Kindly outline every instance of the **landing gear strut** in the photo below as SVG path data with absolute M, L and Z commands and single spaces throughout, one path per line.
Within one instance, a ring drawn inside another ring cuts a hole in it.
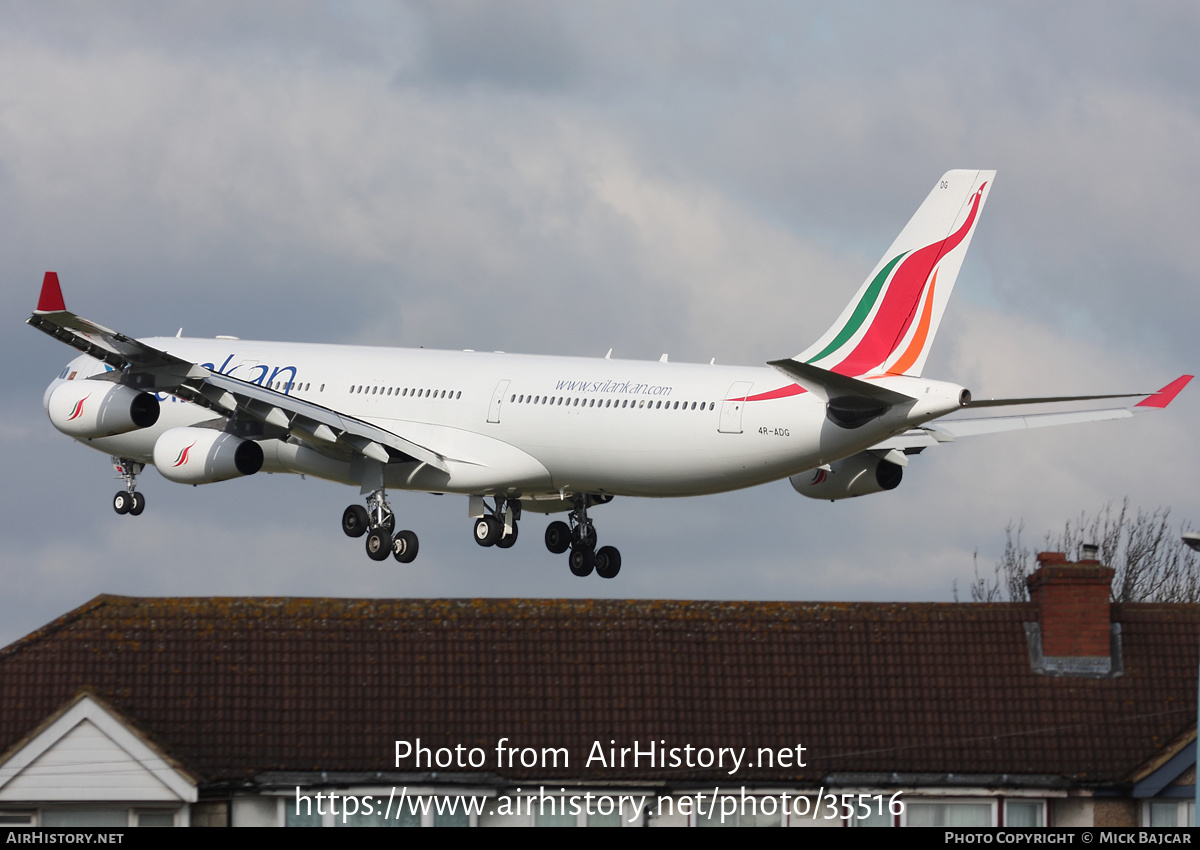
M 367 506 L 353 505 L 347 507 L 342 516 L 342 529 L 348 537 L 366 537 L 365 546 L 367 554 L 372 560 L 383 561 L 391 554 L 399 563 L 411 563 L 418 553 L 418 540 L 415 532 L 403 530 L 393 536 L 396 523 L 395 515 L 387 499 L 385 490 L 381 488 L 370 493 L 367 498 Z
M 504 549 L 512 548 L 518 538 L 518 521 L 521 516 L 521 505 L 519 500 L 495 497 L 493 506 L 489 506 L 485 500 L 481 498 L 475 503 L 475 511 L 482 504 L 484 515 L 476 518 L 473 525 L 473 535 L 476 542 L 482 547 L 494 546 Z
M 588 495 L 575 495 L 574 507 L 568 515 L 569 524 L 561 521 L 552 522 L 546 530 L 545 541 L 548 550 L 555 554 L 561 554 L 569 549 L 568 564 L 573 575 L 584 577 L 595 571 L 601 578 L 612 579 L 620 572 L 621 556 L 616 547 L 606 546 L 596 549 L 597 535 L 593 522 L 587 515 Z
M 144 495 L 136 491 L 136 477 L 144 468 L 144 464 L 127 459 L 113 456 L 111 459 L 118 476 L 123 479 L 126 489 L 115 494 L 113 498 L 113 506 L 116 513 L 120 515 L 128 514 L 134 516 L 140 515 L 144 510 L 146 502 Z

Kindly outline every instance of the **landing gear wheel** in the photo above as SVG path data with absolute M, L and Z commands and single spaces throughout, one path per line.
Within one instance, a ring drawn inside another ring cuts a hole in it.
M 553 521 L 547 528 L 545 534 L 545 545 L 552 554 L 562 554 L 570 548 L 571 538 L 571 531 L 567 523 L 560 521 Z
M 570 570 L 575 576 L 584 577 L 590 574 L 594 570 L 596 560 L 595 555 L 589 547 L 577 546 L 572 547 L 569 557 L 569 562 Z
M 393 541 L 390 534 L 382 528 L 375 528 L 368 533 L 366 541 L 366 550 L 368 555 L 372 560 L 379 561 L 385 560 L 393 550 Z
M 133 500 L 131 494 L 125 491 L 116 493 L 113 499 L 113 508 L 117 514 L 122 515 L 129 513 L 133 505 Z
M 511 534 L 503 535 L 503 526 L 501 526 L 502 536 L 496 543 L 497 548 L 506 549 L 510 548 L 516 543 L 518 536 L 518 525 L 514 522 L 512 526 Z
M 486 516 L 476 520 L 473 531 L 476 542 L 481 546 L 488 547 L 496 544 L 502 535 L 503 527 L 495 517 Z
M 138 516 L 144 511 L 146 502 L 144 495 L 140 493 L 136 492 L 131 494 L 132 503 L 129 508 L 129 514 L 133 516 Z
M 619 551 L 613 546 L 604 546 L 599 549 L 595 556 L 595 568 L 597 575 L 605 579 L 612 579 L 619 573 L 621 566 L 621 557 Z
M 410 563 L 416 558 L 418 551 L 418 539 L 416 534 L 409 530 L 401 530 L 392 541 L 391 551 L 395 560 L 401 563 Z
M 360 537 L 367 532 L 369 525 L 369 519 L 365 508 L 359 505 L 351 505 L 344 511 L 342 519 L 342 529 L 348 537 Z

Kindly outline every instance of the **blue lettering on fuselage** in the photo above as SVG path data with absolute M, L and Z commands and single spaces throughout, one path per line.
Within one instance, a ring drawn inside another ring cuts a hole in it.
M 244 376 L 237 376 L 242 380 L 255 385 L 270 387 L 281 375 L 290 374 L 290 378 L 283 380 L 278 390 L 284 394 L 290 394 L 290 390 L 297 384 L 297 368 L 292 365 L 274 367 L 266 364 L 256 363 L 250 367 L 251 374 Z M 218 374 L 234 377 L 234 374 L 242 364 L 230 367 L 235 355 L 229 354 L 218 369 L 213 363 L 199 363 L 201 367 L 206 368 Z M 166 393 L 154 393 L 160 401 L 181 401 L 176 397 Z

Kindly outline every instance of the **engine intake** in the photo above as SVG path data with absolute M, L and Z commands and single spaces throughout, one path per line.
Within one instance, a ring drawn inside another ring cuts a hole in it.
M 869 451 L 832 463 L 829 470 L 820 469 L 792 476 L 789 480 L 795 490 L 806 497 L 824 500 L 837 500 L 895 489 L 901 482 L 903 475 L 902 467 Z
M 196 484 L 211 483 L 254 474 L 262 468 L 264 460 L 263 449 L 255 442 L 239 438 L 225 432 L 202 428 L 182 427 L 167 430 L 154 442 L 153 463 L 164 477 L 178 483 Z
M 152 426 L 159 420 L 160 403 L 153 394 L 110 382 L 84 379 L 64 382 L 52 391 L 46 403 L 46 409 L 52 423 L 60 432 L 77 439 L 90 439 L 117 435 Z

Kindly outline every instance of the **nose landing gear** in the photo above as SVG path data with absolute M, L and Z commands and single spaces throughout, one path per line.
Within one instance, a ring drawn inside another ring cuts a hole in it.
M 126 490 L 117 492 L 113 498 L 113 506 L 116 513 L 120 515 L 128 514 L 134 516 L 140 515 L 144 511 L 146 500 L 143 494 L 136 492 L 136 477 L 144 468 L 144 464 L 125 458 L 114 457 L 111 458 L 114 468 L 125 484 Z

